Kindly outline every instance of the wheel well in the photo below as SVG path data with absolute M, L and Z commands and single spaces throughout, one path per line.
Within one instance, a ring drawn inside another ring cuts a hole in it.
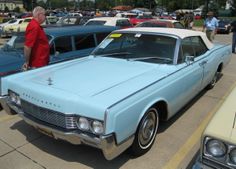
M 152 106 L 152 107 L 156 108 L 159 113 L 159 116 L 161 120 L 167 120 L 168 115 L 167 106 L 166 102 L 164 101 L 159 101 Z
M 223 63 L 220 63 L 220 64 L 217 69 L 217 72 L 222 72 L 223 67 Z

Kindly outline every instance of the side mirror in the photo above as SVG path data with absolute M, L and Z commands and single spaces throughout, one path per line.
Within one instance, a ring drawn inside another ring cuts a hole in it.
M 194 60 L 194 56 L 186 56 L 185 61 L 187 64 L 191 64 Z

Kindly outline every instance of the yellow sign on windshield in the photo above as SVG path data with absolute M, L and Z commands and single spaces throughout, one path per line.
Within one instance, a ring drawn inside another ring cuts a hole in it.
M 122 36 L 122 34 L 112 34 L 111 33 L 110 38 L 118 38 Z

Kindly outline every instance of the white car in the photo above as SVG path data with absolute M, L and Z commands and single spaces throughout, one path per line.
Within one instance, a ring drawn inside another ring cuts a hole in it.
M 236 86 L 224 101 L 221 106 L 216 112 L 202 134 L 201 139 L 200 152 L 199 157 L 192 169 L 213 169 L 217 168 L 222 169 L 236 169 L 236 132 L 235 128 L 236 122 L 236 116 L 235 112 L 236 108 L 235 104 L 236 94 Z
M 31 20 L 33 18 L 31 17 L 26 17 L 28 18 L 23 18 L 20 23 L 17 24 L 4 26 L 3 31 L 3 33 L 4 31 L 6 36 L 10 36 L 14 33 L 20 32 L 24 32 L 25 31 L 27 26 Z
M 16 25 L 21 23 L 23 20 L 24 19 L 14 19 L 12 20 L 11 20 L 7 22 L 0 25 L 1 34 L 1 38 L 3 36 L 8 36 L 8 27 L 11 27 L 12 25 Z
M 129 19 L 128 18 L 112 17 L 100 17 L 96 18 L 90 19 L 83 25 L 100 25 L 115 26 L 122 28 L 127 28 L 132 27 L 132 25 Z

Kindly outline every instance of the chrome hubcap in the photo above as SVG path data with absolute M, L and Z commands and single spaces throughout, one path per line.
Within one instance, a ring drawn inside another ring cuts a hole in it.
M 155 134 L 157 126 L 157 121 L 156 112 L 153 111 L 155 110 L 151 110 L 144 118 L 142 121 L 139 131 L 138 137 L 140 146 L 144 148 L 148 147 L 152 142 L 155 136 Z

